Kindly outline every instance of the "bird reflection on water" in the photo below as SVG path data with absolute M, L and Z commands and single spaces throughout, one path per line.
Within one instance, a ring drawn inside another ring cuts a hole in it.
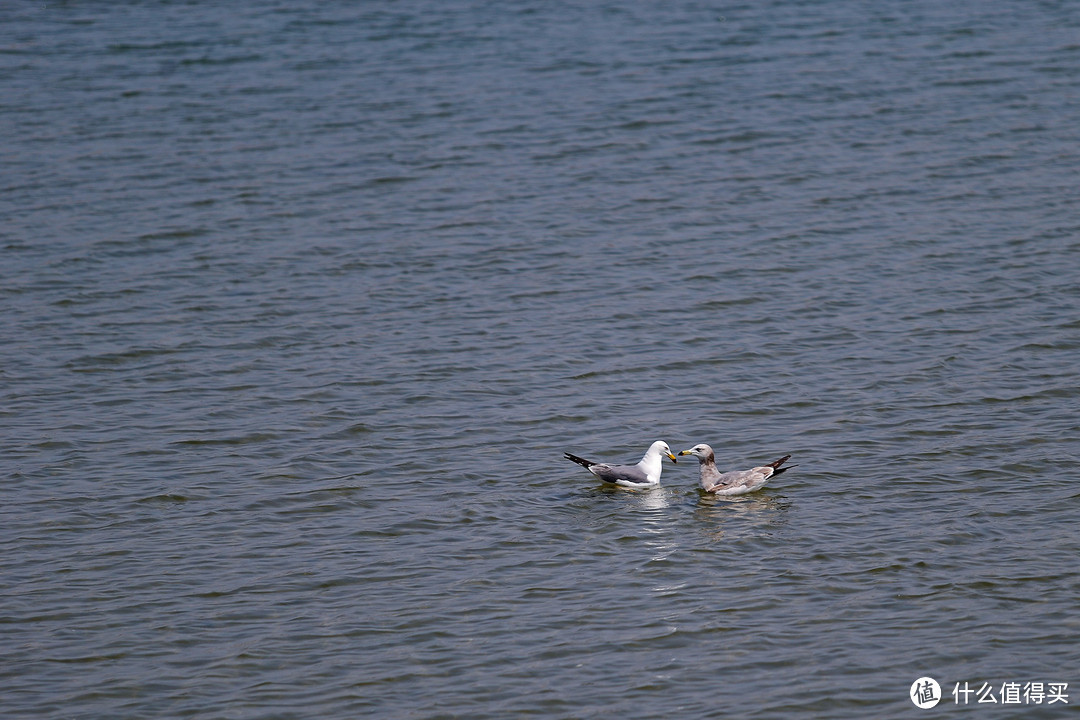
M 768 534 L 786 524 L 787 514 L 792 504 L 790 500 L 761 493 L 731 497 L 727 497 L 704 493 L 700 493 L 693 516 L 702 524 L 707 535 L 714 540 L 723 540 L 727 541 Z

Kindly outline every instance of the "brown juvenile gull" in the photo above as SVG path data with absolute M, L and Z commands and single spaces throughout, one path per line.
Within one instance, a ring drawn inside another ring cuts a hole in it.
M 649 448 L 641 460 L 635 465 L 614 465 L 589 461 L 570 453 L 564 453 L 566 458 L 586 468 L 603 482 L 631 488 L 642 488 L 659 487 L 662 468 L 662 456 L 668 456 L 674 464 L 678 462 L 666 442 L 656 440 Z
M 745 470 L 730 471 L 722 473 L 716 468 L 713 448 L 706 444 L 699 444 L 689 449 L 681 451 L 679 455 L 695 455 L 700 461 L 700 486 L 704 491 L 718 495 L 741 495 L 760 489 L 773 477 L 795 466 L 781 467 L 792 455 L 787 455 L 767 465 Z

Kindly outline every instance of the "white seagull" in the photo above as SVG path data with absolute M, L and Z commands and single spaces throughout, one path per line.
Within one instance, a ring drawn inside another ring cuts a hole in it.
M 586 468 L 603 482 L 631 488 L 644 488 L 659 487 L 662 468 L 662 456 L 668 456 L 674 464 L 678 461 L 666 442 L 655 441 L 636 465 L 614 465 L 589 461 L 570 453 L 564 453 L 566 458 Z
M 722 473 L 716 468 L 713 448 L 706 444 L 699 444 L 689 449 L 681 451 L 679 455 L 695 455 L 700 461 L 700 486 L 704 491 L 718 495 L 741 495 L 760 489 L 773 477 L 794 466 L 781 467 L 792 455 L 787 455 L 767 465 L 745 470 L 730 471 Z

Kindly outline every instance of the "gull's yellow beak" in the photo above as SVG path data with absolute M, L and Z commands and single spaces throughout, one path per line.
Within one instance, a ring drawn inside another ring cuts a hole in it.
M 678 453 L 679 455 L 680 456 L 692 454 L 690 450 L 683 450 Z
M 676 456 L 668 452 L 667 455 L 671 460 L 672 462 L 677 464 L 677 461 Z

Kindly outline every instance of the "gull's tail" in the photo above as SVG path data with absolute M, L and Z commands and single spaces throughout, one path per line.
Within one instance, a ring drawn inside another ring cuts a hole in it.
M 565 458 L 582 466 L 588 468 L 596 463 L 591 462 L 573 454 L 566 452 L 564 454 Z
M 772 476 L 774 476 L 798 465 L 792 465 L 784 467 L 780 467 L 792 456 L 789 454 L 767 465 L 767 467 L 772 467 L 774 471 Z

